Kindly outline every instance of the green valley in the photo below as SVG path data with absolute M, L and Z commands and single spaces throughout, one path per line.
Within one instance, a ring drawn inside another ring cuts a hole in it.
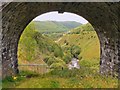
M 65 53 L 66 51 L 66 54 L 71 52 L 68 52 L 71 46 L 76 45 L 80 47 L 81 49 L 81 53 L 80 55 L 82 58 L 80 62 L 81 65 L 86 66 L 94 66 L 92 67 L 96 66 L 94 67 L 99 68 L 100 52 L 100 45 L 98 37 L 92 26 L 89 23 L 85 25 L 81 25 L 81 26 L 71 30 L 68 34 L 66 34 L 62 37 L 61 38 L 59 42 L 57 42 L 62 48 Z
M 18 59 L 19 65 L 22 65 L 27 64 L 25 65 L 33 64 L 32 68 L 30 70 L 30 66 L 25 66 L 28 68 L 21 68 L 19 74 L 15 76 L 5 78 L 3 81 L 3 87 L 6 88 L 116 88 L 117 86 L 117 79 L 118 78 L 109 76 L 107 77 L 99 73 L 100 52 L 100 43 L 97 34 L 94 29 L 90 23 L 84 24 L 79 23 L 72 21 L 59 22 L 53 21 L 32 21 L 25 29 L 19 41 L 18 52 Z M 74 68 L 70 69 L 69 66 L 71 65 L 72 61 L 73 60 L 77 60 L 78 64 L 79 64 L 79 68 Z M 39 65 L 47 65 L 41 67 L 46 69 L 40 70 L 41 66 L 35 66 L 36 64 Z M 46 72 L 44 73 L 39 73 L 37 72 Z M 36 71 L 33 70 L 35 69 Z M 45 71 L 42 70 L 47 70 Z

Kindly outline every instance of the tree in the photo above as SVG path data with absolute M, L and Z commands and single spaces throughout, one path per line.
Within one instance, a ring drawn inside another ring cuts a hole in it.
M 54 51 L 54 56 L 57 57 L 62 57 L 63 56 L 63 52 L 61 48 L 62 47 L 60 47 L 56 45 Z
M 67 65 L 71 60 L 71 56 L 72 55 L 68 54 L 64 56 L 63 59 Z
M 75 46 L 75 45 L 71 47 L 71 55 L 72 53 L 73 57 L 78 58 L 78 56 L 81 52 L 81 48 L 79 46 Z

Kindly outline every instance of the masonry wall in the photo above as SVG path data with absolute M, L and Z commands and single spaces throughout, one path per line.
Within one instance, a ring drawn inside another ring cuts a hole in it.
M 2 13 L 2 30 L 3 28 L 2 35 L 2 64 L 3 78 L 6 76 L 8 76 L 16 74 L 19 72 L 17 66 L 18 66 L 17 51 L 17 50 L 19 39 L 24 29 L 29 23 L 30 21 L 39 15 L 43 14 L 44 13 L 54 11 L 65 12 L 69 12 L 77 14 L 83 17 L 89 21 L 92 25 L 96 31 L 98 35 L 100 42 L 100 48 L 101 52 L 100 59 L 100 73 L 106 75 L 113 75 L 118 74 L 118 68 L 120 65 L 119 66 L 120 56 L 118 50 L 119 46 L 120 46 L 118 37 L 119 33 L 118 28 L 118 19 L 120 15 L 118 14 L 120 5 L 117 3 L 73 3 L 75 2 L 67 3 L 63 2 L 55 3 L 48 2 L 44 3 L 32 2 L 33 3 L 27 2 L 11 2 L 11 3 L 4 5 L 1 11 Z

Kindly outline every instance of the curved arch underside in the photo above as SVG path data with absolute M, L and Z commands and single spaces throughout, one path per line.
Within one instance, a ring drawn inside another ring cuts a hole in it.
M 119 9 L 118 11 L 119 4 L 117 3 L 103 3 L 105 2 L 99 3 L 95 2 L 97 3 L 73 2 L 61 2 L 57 3 L 53 2 L 11 2 L 2 8 L 1 12 L 2 12 L 2 57 L 2 73 L 3 77 L 13 75 L 18 73 L 17 52 L 18 42 L 21 35 L 24 29 L 31 21 L 33 19 L 37 16 L 47 12 L 54 11 L 59 11 L 60 13 L 65 12 L 71 12 L 79 15 L 83 17 L 89 21 L 92 25 L 97 33 L 100 41 L 100 48 L 101 52 L 100 59 L 100 73 L 107 75 L 109 74 L 113 75 L 117 73 L 115 72 L 118 72 L 119 58 L 119 51 L 118 53 L 119 46 L 120 44 L 118 44 L 119 42 L 118 36 L 120 36 L 119 34 L 118 27 L 118 16 Z

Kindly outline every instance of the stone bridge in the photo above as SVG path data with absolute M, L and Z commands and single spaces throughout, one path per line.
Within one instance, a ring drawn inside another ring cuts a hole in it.
M 54 11 L 58 11 L 61 13 L 65 12 L 69 12 L 74 13 L 83 17 L 91 23 L 97 33 L 98 36 L 100 41 L 100 51 L 101 49 L 100 56 L 100 73 L 106 75 L 114 75 L 120 73 L 119 71 L 120 63 L 119 64 L 120 58 L 120 51 L 119 53 L 120 47 L 120 29 L 118 29 L 118 18 L 120 18 L 120 13 L 119 8 L 120 10 L 120 4 L 116 2 L 100 2 L 102 3 L 94 2 L 96 3 L 88 2 L 41 2 L 12 2 L 8 3 L 3 3 L 2 7 L 0 11 L 1 13 L 2 11 L 2 30 L 1 34 L 2 50 L 1 49 L 2 55 L 2 74 L 3 78 L 7 76 L 14 75 L 18 73 L 19 72 L 18 67 L 18 60 L 17 56 L 18 44 L 20 37 L 25 28 L 31 21 L 32 20 L 39 15 L 40 15 L 47 12 Z

